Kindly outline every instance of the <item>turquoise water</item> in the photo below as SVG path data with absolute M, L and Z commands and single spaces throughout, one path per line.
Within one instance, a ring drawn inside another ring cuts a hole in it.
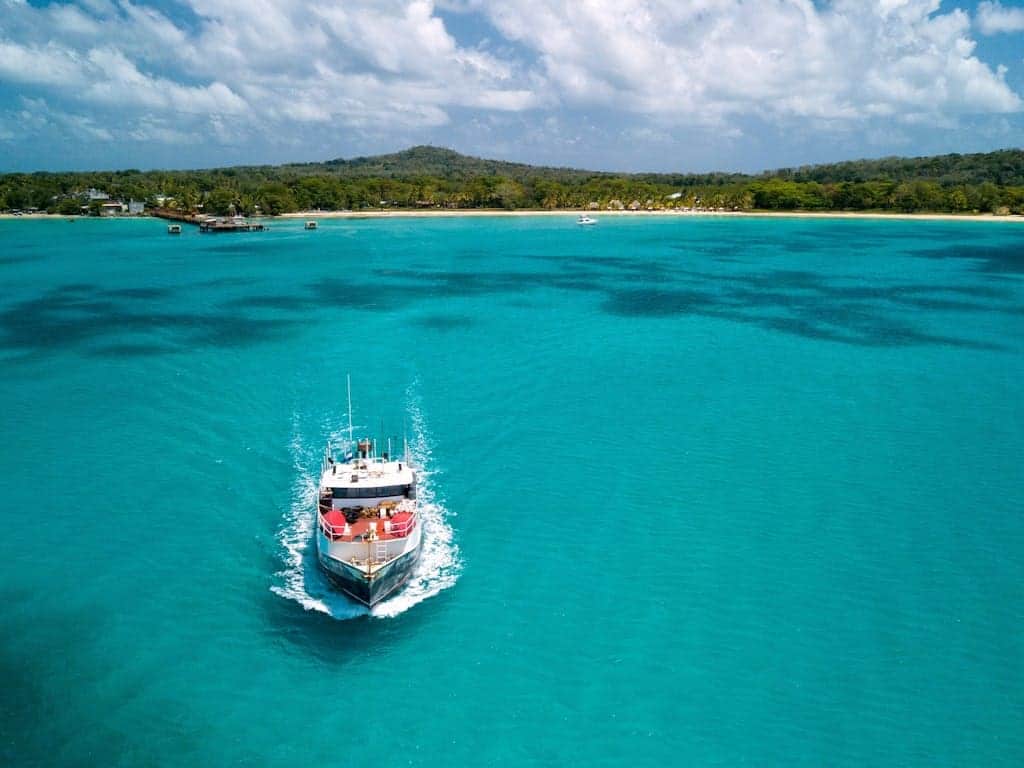
M 297 765 L 412 766 L 546 765 L 1017 766 L 1024 762 L 1024 470 L 1024 226 L 957 222 L 604 218 L 596 228 L 541 218 L 324 221 L 315 233 L 282 221 L 263 234 L 168 237 L 161 221 L 0 221 L 0 454 L 2 639 L 0 643 L 0 763 L 21 766 Z M 371 617 L 329 592 L 311 564 L 312 486 L 323 443 L 345 425 L 345 373 L 353 375 L 356 424 L 378 434 L 409 434 L 424 471 L 430 548 L 410 588 Z

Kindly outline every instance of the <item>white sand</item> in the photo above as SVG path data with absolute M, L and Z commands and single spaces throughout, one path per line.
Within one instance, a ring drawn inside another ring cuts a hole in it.
M 921 214 L 841 212 L 724 212 L 705 211 L 697 212 L 672 210 L 648 211 L 536 210 L 461 209 L 384 210 L 336 211 L 310 211 L 282 214 L 279 218 L 325 219 L 336 218 L 402 218 L 427 217 L 549 216 L 577 216 L 585 213 L 596 218 L 608 216 L 701 217 L 811 218 L 852 218 L 910 220 L 1024 222 L 1024 215 L 996 216 L 992 214 Z
M 608 216 L 653 217 L 743 217 L 766 218 L 829 218 L 958 221 L 1013 222 L 1024 223 L 1024 216 L 1018 215 L 997 216 L 992 214 L 928 214 L 904 213 L 821 212 L 716 212 L 712 211 L 694 212 L 673 210 L 647 211 L 531 210 L 474 209 L 425 209 L 417 210 L 308 211 L 283 214 L 275 218 L 290 219 L 375 218 L 538 216 L 577 216 L 584 213 L 597 218 Z M 0 213 L 0 219 L 32 219 L 39 220 L 88 218 L 44 213 L 20 214 Z M 103 220 L 138 219 L 138 216 L 113 216 Z

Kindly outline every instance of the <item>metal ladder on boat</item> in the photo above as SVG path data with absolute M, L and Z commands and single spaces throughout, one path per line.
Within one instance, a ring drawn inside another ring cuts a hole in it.
M 375 547 L 375 558 L 378 565 L 382 565 L 387 561 L 388 557 L 387 542 L 385 541 L 377 540 Z

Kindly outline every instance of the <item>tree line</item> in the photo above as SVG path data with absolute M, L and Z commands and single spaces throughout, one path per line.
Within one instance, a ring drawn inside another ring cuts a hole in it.
M 137 171 L 0 174 L 0 210 L 33 209 L 69 215 L 98 209 L 98 201 L 87 199 L 87 189 L 101 190 L 113 199 L 144 201 L 149 207 L 168 206 L 187 212 L 261 214 L 274 215 L 293 211 L 392 208 L 448 208 L 567 209 L 620 207 L 792 211 L 983 212 L 1024 214 L 1024 151 L 1008 150 L 983 155 L 865 161 L 797 169 L 783 169 L 755 176 L 738 174 L 613 174 L 481 160 L 432 147 L 419 147 L 394 155 L 279 166 L 256 166 L 190 171 Z

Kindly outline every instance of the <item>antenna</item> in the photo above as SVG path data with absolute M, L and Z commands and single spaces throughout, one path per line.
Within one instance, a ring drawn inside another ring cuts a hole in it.
M 350 374 L 346 375 L 347 384 L 348 406 L 348 423 L 349 439 L 350 449 L 353 441 L 352 405 L 351 402 L 351 387 Z

